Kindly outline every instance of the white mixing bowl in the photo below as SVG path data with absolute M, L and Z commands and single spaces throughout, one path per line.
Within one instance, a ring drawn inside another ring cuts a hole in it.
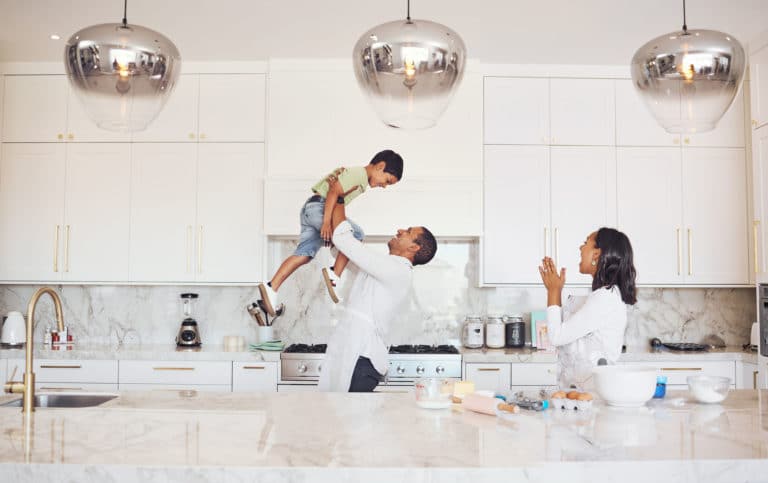
M 599 395 L 608 405 L 620 407 L 638 407 L 642 406 L 653 397 L 655 391 L 658 369 L 651 367 L 610 365 L 606 366 L 599 366 L 593 369 L 593 380 L 596 391 Z

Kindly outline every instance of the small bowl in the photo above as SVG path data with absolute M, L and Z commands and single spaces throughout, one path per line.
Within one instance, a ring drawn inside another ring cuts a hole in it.
M 609 405 L 619 407 L 638 407 L 642 406 L 653 397 L 656 389 L 657 369 L 652 367 L 624 365 L 608 365 L 595 367 L 593 371 L 593 379 L 596 391 L 603 400 Z
M 415 386 L 415 392 L 416 402 L 419 407 L 430 409 L 444 409 L 450 407 L 452 403 L 453 385 L 452 381 L 440 378 L 423 378 L 416 381 Z
M 697 376 L 690 376 L 686 378 L 691 396 L 698 402 L 708 404 L 715 404 L 723 401 L 727 396 L 730 389 L 731 379 L 727 377 L 699 375 Z

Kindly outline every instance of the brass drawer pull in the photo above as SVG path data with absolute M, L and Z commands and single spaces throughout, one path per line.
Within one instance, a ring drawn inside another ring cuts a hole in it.
M 753 389 L 758 389 L 758 376 L 759 372 L 757 371 L 753 371 Z
M 80 365 L 41 365 L 40 368 L 43 369 L 80 369 L 83 367 Z
M 192 371 L 196 368 L 190 367 L 153 367 L 153 370 L 158 371 Z
M 687 368 L 681 367 L 683 368 L 661 368 L 662 371 L 700 371 L 704 369 L 700 368 Z
M 39 390 L 44 391 L 80 391 L 85 390 L 81 387 L 40 387 Z
M 501 369 L 497 368 L 478 368 L 478 371 L 496 372 L 497 372 Z
M 254 369 L 261 370 L 265 369 L 265 366 L 243 366 L 243 369 Z

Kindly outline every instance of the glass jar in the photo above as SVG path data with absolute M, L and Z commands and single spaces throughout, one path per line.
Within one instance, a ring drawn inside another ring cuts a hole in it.
M 505 339 L 506 347 L 515 348 L 521 348 L 525 346 L 525 326 L 522 315 L 515 315 L 505 316 Z
M 485 343 L 488 348 L 504 348 L 505 342 L 505 326 L 501 316 L 492 315 L 494 316 L 488 316 L 485 328 Z
M 462 344 L 468 348 L 482 348 L 484 341 L 484 324 L 482 318 L 483 317 L 473 315 L 465 317 L 462 333 Z

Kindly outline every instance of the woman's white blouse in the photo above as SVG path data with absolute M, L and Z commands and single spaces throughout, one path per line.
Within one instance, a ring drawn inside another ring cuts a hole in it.
M 569 297 L 563 307 L 554 305 L 547 308 L 547 325 L 548 337 L 552 345 L 557 346 L 558 356 L 558 383 L 562 389 L 574 385 L 583 390 L 591 389 L 591 372 L 600 358 L 605 358 L 608 363 L 616 363 L 620 355 L 627 321 L 627 307 L 622 300 L 619 289 L 615 286 L 609 289 L 605 287 L 595 290 L 585 297 Z

